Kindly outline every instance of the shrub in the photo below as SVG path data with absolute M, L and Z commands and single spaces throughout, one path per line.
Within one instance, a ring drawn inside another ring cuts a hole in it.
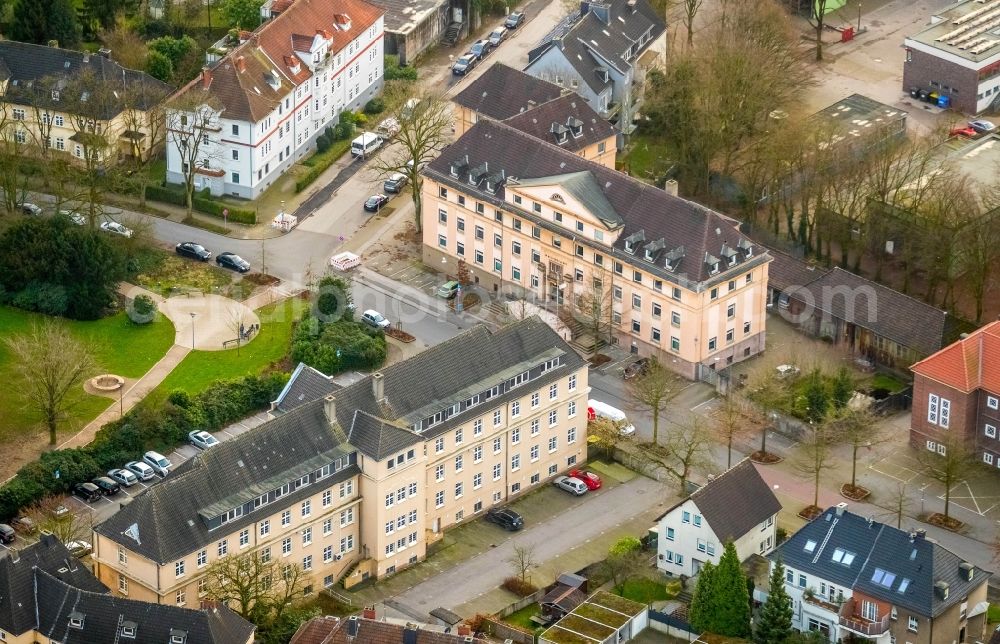
M 212 200 L 204 192 L 193 195 L 192 206 L 196 211 L 223 219 L 223 210 L 228 208 L 228 222 L 252 225 L 257 224 L 257 215 L 255 211 L 241 209 Z M 150 185 L 146 187 L 146 199 L 163 202 L 186 207 L 186 196 L 183 189 L 179 187 Z
M 503 588 L 521 597 L 525 597 L 537 591 L 537 588 L 529 582 L 523 581 L 518 576 L 512 576 L 506 578 L 502 584 Z
M 61 316 L 65 314 L 68 304 L 65 290 L 62 286 L 41 282 L 33 282 L 14 294 L 11 303 L 15 307 L 30 311 L 35 311 L 52 316 Z
M 377 368 L 383 364 L 387 355 L 387 348 L 384 334 L 379 331 L 370 330 L 367 326 L 349 319 L 340 319 L 329 322 L 323 322 L 313 317 L 307 312 L 297 326 L 293 335 L 290 356 L 296 362 L 301 361 L 327 374 L 332 374 L 349 369 L 366 370 Z
M 325 134 L 321 134 L 316 140 L 317 150 L 318 153 L 322 153 L 327 151 L 333 143 Z
M 384 70 L 383 74 L 386 81 L 397 80 L 412 81 L 416 81 L 418 77 L 417 69 L 411 66 L 400 66 L 398 56 L 388 55 L 384 57 Z
M 132 300 L 131 305 L 128 309 L 128 315 L 132 322 L 138 324 L 144 324 L 148 323 L 154 319 L 157 307 L 154 301 L 148 296 L 144 294 L 140 294 Z
M 363 108 L 364 113 L 370 115 L 379 114 L 385 110 L 385 103 L 381 98 L 377 97 L 368 101 Z
M 311 157 L 303 161 L 303 165 L 310 167 L 310 170 L 296 181 L 296 192 L 301 192 L 306 188 L 349 149 L 351 143 L 346 140 L 337 140 L 330 148 L 324 152 L 319 152 Z
M 353 123 L 339 123 L 333 128 L 334 140 L 339 141 L 350 139 L 354 129 Z

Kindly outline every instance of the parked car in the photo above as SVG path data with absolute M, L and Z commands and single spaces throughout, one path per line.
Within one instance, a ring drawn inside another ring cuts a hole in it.
M 582 481 L 578 479 L 563 475 L 557 477 L 553 480 L 553 484 L 557 487 L 563 490 L 578 496 L 585 494 L 588 490 L 587 485 Z
M 100 224 L 101 230 L 114 234 L 120 235 L 129 238 L 133 236 L 133 231 L 120 223 L 112 221 L 105 221 Z
M 72 555 L 79 558 L 85 557 L 91 553 L 93 549 L 90 542 L 79 540 L 74 540 L 66 543 L 65 545 Z
M 649 368 L 650 362 L 650 358 L 640 358 L 640 359 L 632 363 L 625 368 L 623 374 L 624 379 L 628 380 L 636 377 L 645 375 Z
M 390 322 L 380 313 L 374 310 L 367 310 L 362 313 L 361 321 L 377 329 L 384 329 L 390 327 Z
M 452 71 L 454 75 L 465 75 L 473 69 L 477 62 L 477 57 L 470 53 L 466 53 L 456 59 L 452 66 Z
M 58 213 L 59 216 L 67 217 L 73 224 L 81 226 L 85 226 L 87 223 L 87 218 L 82 214 L 77 212 L 66 210 L 60 210 Z
M 996 129 L 996 125 L 990 121 L 981 119 L 977 120 L 969 121 L 969 126 L 978 133 L 986 133 L 991 132 Z
M 971 127 L 958 127 L 951 129 L 949 135 L 952 136 L 961 136 L 970 138 L 974 137 L 978 135 L 977 131 Z
M 525 14 L 521 11 L 516 11 L 511 13 L 510 13 L 505 21 L 504 26 L 509 29 L 515 29 L 525 22 Z
M 203 246 L 194 242 L 183 242 L 177 244 L 175 248 L 177 254 L 181 256 L 187 257 L 205 262 L 213 255 Z
M 27 202 L 23 202 L 20 206 L 23 214 L 33 216 L 38 216 L 42 214 L 42 208 L 37 205 L 33 203 Z
M 100 488 L 91 482 L 81 482 L 73 486 L 72 493 L 79 498 L 89 503 L 100 499 L 103 495 Z
M 120 492 L 121 488 L 120 484 L 109 477 L 103 476 L 105 477 L 98 477 L 92 480 L 92 483 L 101 489 L 102 493 L 106 496 L 112 496 Z
M 635 433 L 635 426 L 631 424 L 626 415 L 623 411 L 608 404 L 591 398 L 588 402 L 588 421 L 592 421 L 599 417 L 607 419 L 615 423 L 620 426 L 620 433 L 623 435 L 629 435 Z
M 492 31 L 488 38 L 489 44 L 494 48 L 498 47 L 506 38 L 508 32 L 506 26 L 501 26 Z
M 783 364 L 776 367 L 776 371 L 779 378 L 785 378 L 794 376 L 800 373 L 800 369 L 793 365 L 787 364 Z
M 223 252 L 216 257 L 216 262 L 218 266 L 231 269 L 241 273 L 247 273 L 250 269 L 250 264 L 243 258 L 231 252 Z
M 107 476 L 121 485 L 125 487 L 130 487 L 138 482 L 137 476 L 132 472 L 126 469 L 119 468 L 115 468 L 108 471 Z
M 34 521 L 30 517 L 24 516 L 18 516 L 12 522 L 12 526 L 18 531 L 28 534 L 33 534 L 37 531 L 37 527 Z
M 476 57 L 476 59 L 480 61 L 487 56 L 490 51 L 490 44 L 488 40 L 481 39 L 474 42 L 470 48 L 469 53 Z
M 384 194 L 377 194 L 369 197 L 364 204 L 364 210 L 368 212 L 377 212 L 389 201 L 389 197 Z
M 206 431 L 200 430 L 190 431 L 188 435 L 190 443 L 199 449 L 206 449 L 218 445 L 220 441 Z
M 599 476 L 595 473 L 588 471 L 576 470 L 572 470 L 569 475 L 571 477 L 583 481 L 589 490 L 596 490 L 601 488 L 602 482 Z
M 0 543 L 8 544 L 14 541 L 16 534 L 14 530 L 11 526 L 6 524 L 0 523 Z
M 437 289 L 436 296 L 446 299 L 451 299 L 455 297 L 459 289 L 459 282 L 453 280 L 444 283 Z
M 165 477 L 172 466 L 171 462 L 163 455 L 155 451 L 150 450 L 145 453 L 142 460 L 150 467 L 152 468 L 155 473 Z
M 521 529 L 524 525 L 523 518 L 518 513 L 511 509 L 502 507 L 500 508 L 495 507 L 487 510 L 485 516 L 485 520 L 495 524 L 509 531 L 516 531 Z
M 154 479 L 155 474 L 154 470 L 148 465 L 141 461 L 133 461 L 125 464 L 125 469 L 135 475 L 139 481 L 146 481 Z
M 406 175 L 397 172 L 392 174 L 384 181 L 383 188 L 386 193 L 397 194 L 401 192 L 403 187 L 407 184 L 408 180 Z

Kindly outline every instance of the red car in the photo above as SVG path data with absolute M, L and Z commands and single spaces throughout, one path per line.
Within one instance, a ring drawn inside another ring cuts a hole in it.
M 971 127 L 958 127 L 951 129 L 950 136 L 962 136 L 971 138 L 977 136 L 977 131 Z
M 584 482 L 590 491 L 596 490 L 601 488 L 602 482 L 599 476 L 593 472 L 577 470 L 572 470 L 570 473 L 570 477 L 575 478 Z

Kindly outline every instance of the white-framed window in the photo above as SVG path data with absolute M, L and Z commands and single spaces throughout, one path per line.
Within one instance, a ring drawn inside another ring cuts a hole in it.
M 935 394 L 929 394 L 927 416 L 927 421 L 932 424 L 938 424 L 939 404 L 940 397 Z
M 175 562 L 175 577 L 180 577 L 184 576 L 185 572 L 185 562 L 182 560 Z
M 939 426 L 946 429 L 948 428 L 950 419 L 950 401 L 941 397 L 940 401 Z
M 438 491 L 435 495 L 435 508 L 439 508 L 443 506 L 445 501 L 445 495 L 444 491 Z
M 915 633 L 918 631 L 918 619 L 913 616 L 908 616 L 908 631 Z
M 548 422 L 550 427 L 556 425 L 558 421 L 558 410 L 550 410 L 548 416 Z
M 567 431 L 567 444 L 571 444 L 575 443 L 576 439 L 576 428 L 569 428 Z
M 302 546 L 309 546 L 312 542 L 312 527 L 306 527 L 302 532 Z
M 435 467 L 435 481 L 438 482 L 443 481 L 445 477 L 445 466 L 442 464 L 440 464 Z
M 249 529 L 243 529 L 239 534 L 239 547 L 243 548 L 249 545 Z
M 537 436 L 540 432 L 540 422 L 538 418 L 530 420 L 530 432 L 531 436 Z
M 675 529 L 671 527 L 667 527 L 666 530 L 665 538 L 670 541 L 674 541 L 675 537 Z
M 498 463 L 493 465 L 493 480 L 495 481 L 500 479 L 502 474 L 502 465 Z
M 482 461 L 483 455 L 483 449 L 482 445 L 478 445 L 473 448 L 473 457 L 474 463 L 478 463 Z
M 119 592 L 123 595 L 128 595 L 128 580 L 123 574 L 119 574 L 118 583 Z
M 994 461 L 994 456 L 990 453 L 988 452 L 984 452 L 982 456 L 983 462 L 989 465 L 992 465 Z
M 196 560 L 197 566 L 200 568 L 207 564 L 207 550 L 203 549 L 197 553 Z
M 482 473 L 476 473 L 473 478 L 473 489 L 479 489 L 482 484 Z
M 502 441 L 501 437 L 496 437 L 493 441 L 493 453 L 499 453 L 502 449 Z
M 573 418 L 576 414 L 576 402 L 571 400 L 568 404 L 568 417 Z
M 518 471 L 520 468 L 520 454 L 516 454 L 511 456 L 511 471 Z
M 495 410 L 493 413 L 493 422 L 494 426 L 499 426 L 502 422 L 502 414 L 500 410 Z
M 569 391 L 573 391 L 576 389 L 577 381 L 577 376 L 574 374 L 569 376 L 568 380 L 568 384 L 567 386 Z
M 996 426 L 989 424 L 985 424 L 985 436 L 992 438 L 996 438 Z
M 531 395 L 531 407 L 534 408 L 538 407 L 540 403 L 540 397 L 538 392 L 533 392 Z
M 457 482 L 455 485 L 455 498 L 458 499 L 462 497 L 464 493 L 464 487 L 462 482 Z
M 515 401 L 511 403 L 511 417 L 516 417 L 520 415 L 520 401 Z
M 463 469 L 463 462 L 464 460 L 463 455 L 457 455 L 454 462 L 456 472 L 461 472 Z
M 482 434 L 483 429 L 483 423 L 482 419 L 476 419 L 473 424 L 473 435 L 478 436 Z
M 994 410 L 1000 409 L 1000 401 L 997 397 L 991 396 L 987 396 L 987 408 Z
M 557 437 L 554 436 L 549 438 L 548 445 L 548 450 L 550 453 L 556 450 L 557 448 L 558 441 Z
M 225 556 L 228 552 L 228 541 L 224 539 L 218 542 L 217 547 L 217 552 L 219 557 Z
M 290 537 L 287 537 L 282 540 L 281 547 L 282 555 L 287 555 L 291 553 L 292 547 L 292 541 Z
M 539 457 L 539 445 L 535 445 L 530 447 L 530 456 L 531 462 L 537 461 Z

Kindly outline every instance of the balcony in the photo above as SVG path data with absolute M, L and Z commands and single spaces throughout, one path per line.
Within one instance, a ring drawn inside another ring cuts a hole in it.
M 839 625 L 843 628 L 851 632 L 867 638 L 877 638 L 887 633 L 889 629 L 890 615 L 887 613 L 877 620 L 871 620 L 860 617 L 854 613 L 855 603 L 854 599 L 849 599 L 842 606 L 839 613 Z

